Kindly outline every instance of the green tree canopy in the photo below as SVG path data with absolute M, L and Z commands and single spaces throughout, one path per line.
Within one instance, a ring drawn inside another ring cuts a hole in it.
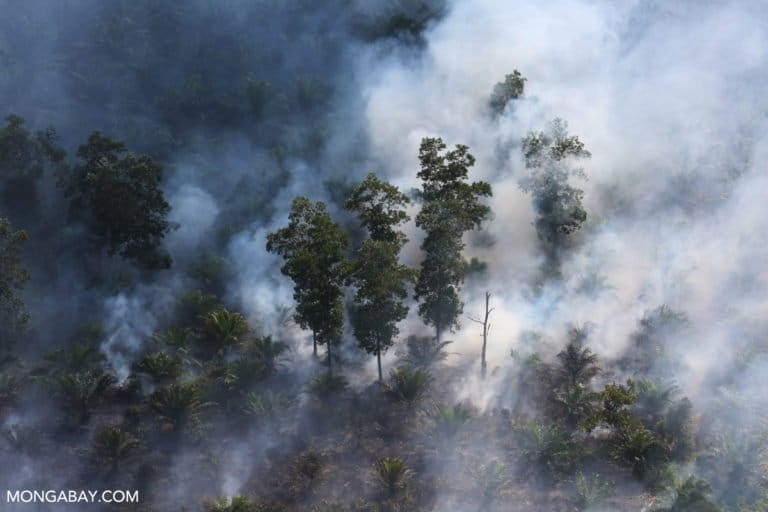
M 546 265 L 553 273 L 559 273 L 559 253 L 567 244 L 571 235 L 580 229 L 587 218 L 587 214 L 582 204 L 583 190 L 576 188 L 569 183 L 571 176 L 586 178 L 583 170 L 569 165 L 569 160 L 590 158 L 591 156 L 577 136 L 568 136 L 567 123 L 556 118 L 545 131 L 529 133 L 522 141 L 522 149 L 526 167 L 531 169 L 531 173 L 520 181 L 520 188 L 532 195 L 535 218 L 534 223 L 538 237 L 546 256 Z
M 421 247 L 424 253 L 419 276 L 415 289 L 416 297 L 420 302 L 419 313 L 428 325 L 434 325 L 438 339 L 446 329 L 451 330 L 458 325 L 458 318 L 464 308 L 457 294 L 464 279 L 463 233 L 480 227 L 490 213 L 490 208 L 480 202 L 480 198 L 492 196 L 491 185 L 485 182 L 468 182 L 468 171 L 476 161 L 466 145 L 456 145 L 454 150 L 446 151 L 446 144 L 439 138 L 423 138 L 419 155 L 421 166 L 418 176 L 422 181 L 422 188 L 419 194 L 423 206 L 416 218 L 416 225 L 427 232 Z
M 161 166 L 147 155 L 135 155 L 127 152 L 124 144 L 103 136 L 98 132 L 92 132 L 87 143 L 78 147 L 77 156 L 84 162 L 74 167 L 63 181 L 67 195 L 71 197 L 71 211 L 75 217 L 85 222 L 98 244 L 107 248 L 109 254 L 118 254 L 124 258 L 134 260 L 148 268 L 170 268 L 171 258 L 161 246 L 162 240 L 173 227 L 165 218 L 171 209 L 160 188 L 163 174 Z
M 267 235 L 267 250 L 282 256 L 285 260 L 280 272 L 293 279 L 296 310 L 294 318 L 302 328 L 311 330 L 316 344 L 327 344 L 329 373 L 332 369 L 332 345 L 339 342 L 343 328 L 343 285 L 349 269 L 344 255 L 348 248 L 348 237 L 331 218 L 323 202 L 313 203 L 305 197 L 298 197 L 293 200 L 288 226 Z
M 505 75 L 504 81 L 496 84 L 493 89 L 489 102 L 489 106 L 494 115 L 499 115 L 503 113 L 509 102 L 522 96 L 524 92 L 525 84 L 527 80 L 518 70 L 514 70 L 512 74 Z
M 10 115 L 5 118 L 7 125 L 0 129 L 0 203 L 4 212 L 17 224 L 28 219 L 35 214 L 38 203 L 37 187 L 39 179 L 49 167 L 53 167 L 54 171 L 64 168 L 65 151 L 57 145 L 57 136 L 53 128 L 32 133 L 24 126 L 24 119 L 15 115 Z
M 399 263 L 399 252 L 407 240 L 403 232 L 397 231 L 396 227 L 410 219 L 402 208 L 409 203 L 408 197 L 391 184 L 382 181 L 371 172 L 365 180 L 355 187 L 345 204 L 346 208 L 356 211 L 361 222 L 369 231 L 369 238 L 365 240 L 359 250 L 350 275 L 350 283 L 356 287 L 355 302 L 351 317 L 353 329 L 361 347 L 377 357 L 379 380 L 382 381 L 381 354 L 390 348 L 400 331 L 396 325 L 407 316 L 408 308 L 403 302 L 408 296 L 407 285 L 416 279 L 415 271 Z

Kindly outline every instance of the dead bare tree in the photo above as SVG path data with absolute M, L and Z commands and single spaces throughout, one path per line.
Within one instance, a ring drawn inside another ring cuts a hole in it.
M 490 293 L 486 291 L 485 298 L 485 311 L 483 320 L 481 320 L 469 317 L 470 320 L 483 326 L 483 332 L 482 334 L 483 340 L 481 358 L 481 374 L 484 379 L 487 371 L 487 361 L 486 357 L 488 337 L 491 325 L 489 322 L 490 313 L 495 309 L 489 307 Z

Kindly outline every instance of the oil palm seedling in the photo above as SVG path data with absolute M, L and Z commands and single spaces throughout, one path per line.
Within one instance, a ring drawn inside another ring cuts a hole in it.
M 273 415 L 290 404 L 290 399 L 281 393 L 276 393 L 270 390 L 260 392 L 251 392 L 246 395 L 243 406 L 241 410 L 243 414 L 250 417 L 263 418 L 269 417 Z
M 435 337 L 423 336 L 409 336 L 405 342 L 406 348 L 402 358 L 404 362 L 410 365 L 420 367 L 428 367 L 444 360 L 449 356 L 445 349 L 453 341 L 440 341 Z
M 409 468 L 403 459 L 399 457 L 386 457 L 376 461 L 374 469 L 374 479 L 381 492 L 384 497 L 391 497 L 404 489 L 413 472 Z
M 465 425 L 472 417 L 471 409 L 467 406 L 460 403 L 456 404 L 452 407 L 440 403 L 436 405 L 436 412 L 435 417 L 438 431 L 449 437 L 455 436 Z
M 241 393 L 246 392 L 261 380 L 267 376 L 268 370 L 266 366 L 262 361 L 251 359 L 247 357 L 240 357 L 223 366 L 219 376 L 221 383 L 225 386 L 227 390 Z
M 202 420 L 204 411 L 213 404 L 204 401 L 201 389 L 195 382 L 187 384 L 172 384 L 159 388 L 149 398 L 149 406 L 157 415 L 161 430 L 172 432 L 176 434 L 185 431 L 196 433 L 202 429 Z
M 275 340 L 270 336 L 265 336 L 252 338 L 247 346 L 247 351 L 260 361 L 270 373 L 275 371 L 280 359 L 288 348 L 287 344 L 279 340 Z
M 348 384 L 347 380 L 343 375 L 337 374 L 330 375 L 326 372 L 322 372 L 315 375 L 310 382 L 310 391 L 317 396 L 321 398 L 327 398 L 335 394 L 342 392 L 348 388 Z
M 661 457 L 663 450 L 656 435 L 638 422 L 633 422 L 617 434 L 613 451 L 615 457 L 629 465 L 632 469 L 634 475 L 638 478 L 643 479 L 646 474 L 654 463 Z
M 170 355 L 164 352 L 154 352 L 146 355 L 134 365 L 134 369 L 138 373 L 147 375 L 159 384 L 166 384 L 175 380 L 182 375 L 182 362 L 181 358 Z
M 223 356 L 228 350 L 242 343 L 245 337 L 251 330 L 244 316 L 240 313 L 221 308 L 210 312 L 204 315 L 201 331 L 201 349 L 204 354 L 209 355 Z
M 398 369 L 392 369 L 390 372 L 390 383 L 386 385 L 385 392 L 389 397 L 410 407 L 420 400 L 426 393 L 429 387 L 431 380 L 431 374 L 423 368 L 402 367 Z
M 589 349 L 582 345 L 586 335 L 583 330 L 573 328 L 569 333 L 571 340 L 564 350 L 557 354 L 561 366 L 558 370 L 558 383 L 564 386 L 570 385 L 571 386 L 586 385 L 596 376 L 600 373 L 600 369 L 597 363 L 599 357 Z
M 594 474 L 587 478 L 581 471 L 576 475 L 576 487 L 578 498 L 578 505 L 581 510 L 586 510 L 598 504 L 607 498 L 613 496 L 614 492 L 614 483 L 603 479 L 598 474 Z
M 529 422 L 521 428 L 519 433 L 524 458 L 543 472 L 557 478 L 571 469 L 581 456 L 580 450 L 571 433 L 554 424 L 546 426 L 535 422 Z
M 477 486 L 478 493 L 480 497 L 480 505 L 479 510 L 485 510 L 497 499 L 504 489 L 510 482 L 508 470 L 506 465 L 497 460 L 493 460 L 485 464 L 479 464 L 472 468 L 470 472 Z
M 62 349 L 51 352 L 44 357 L 49 375 L 56 375 L 65 373 L 90 371 L 97 365 L 104 360 L 104 356 L 95 346 L 81 343 L 73 346 L 67 349 Z
M 93 456 L 100 462 L 105 463 L 110 468 L 110 472 L 114 473 L 118 471 L 120 463 L 127 459 L 131 454 L 135 452 L 140 443 L 136 437 L 118 426 L 105 427 L 98 431 L 95 437 L 92 452 Z
M 115 381 L 114 376 L 101 372 L 89 372 L 85 373 L 70 373 L 60 376 L 56 382 L 55 396 L 60 399 L 63 406 L 70 414 L 72 422 L 79 425 L 84 424 L 89 418 L 93 407 Z
M 562 419 L 566 427 L 571 430 L 581 427 L 588 431 L 595 427 L 594 423 L 595 421 L 598 408 L 599 393 L 590 391 L 580 384 L 574 385 L 568 384 L 563 388 L 554 391 L 551 397 L 551 401 L 555 409 L 557 416 Z

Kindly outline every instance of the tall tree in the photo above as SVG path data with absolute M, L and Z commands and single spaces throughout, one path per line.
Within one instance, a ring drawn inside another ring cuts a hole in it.
M 64 168 L 65 151 L 57 145 L 57 136 L 53 128 L 32 133 L 24 126 L 24 119 L 15 115 L 10 115 L 5 118 L 7 125 L 0 129 L 0 203 L 4 214 L 9 216 L 16 225 L 29 221 L 35 216 L 39 202 L 37 193 L 38 181 L 47 169 L 52 167 L 55 172 Z
M 134 260 L 148 268 L 169 268 L 171 263 L 170 256 L 161 247 L 162 240 L 173 227 L 166 218 L 170 208 L 160 188 L 163 174 L 161 166 L 147 155 L 135 155 L 127 152 L 124 144 L 95 132 L 90 135 L 87 143 L 78 147 L 77 156 L 84 161 L 61 180 L 70 199 L 73 216 L 85 222 L 99 245 L 106 246 L 109 254 L 118 254 L 125 258 Z
M 374 173 L 369 173 L 365 180 L 355 187 L 345 204 L 345 208 L 356 211 L 362 225 L 369 231 L 369 238 L 364 241 L 353 264 L 349 282 L 356 287 L 355 302 L 351 318 L 354 333 L 361 347 L 377 357 L 379 381 L 383 380 L 380 355 L 391 347 L 400 331 L 396 325 L 407 316 L 408 308 L 403 302 L 407 297 L 407 284 L 415 281 L 416 275 L 415 271 L 399 263 L 399 253 L 407 239 L 404 233 L 397 231 L 396 227 L 410 219 L 403 209 L 410 201 L 398 188 L 379 179 Z
M 501 115 L 511 101 L 519 98 L 524 94 L 525 83 L 527 80 L 518 70 L 514 70 L 512 74 L 505 75 L 505 81 L 495 84 L 489 102 L 489 107 L 494 115 Z
M 4 351 L 10 348 L 11 342 L 18 330 L 26 325 L 28 317 L 24 304 L 18 293 L 29 279 L 29 275 L 26 269 L 21 265 L 21 253 L 28 234 L 24 231 L 14 231 L 9 220 L 0 217 L 0 351 Z
M 485 182 L 468 182 L 468 171 L 476 161 L 466 145 L 456 145 L 454 150 L 445 152 L 446 146 L 441 138 L 423 138 L 419 154 L 421 169 L 417 176 L 423 181 L 419 195 L 423 205 L 416 218 L 416 225 L 427 232 L 421 247 L 424 254 L 414 296 L 420 301 L 419 313 L 428 325 L 434 325 L 438 341 L 446 329 L 451 330 L 458 325 L 458 318 L 464 307 L 457 294 L 464 279 L 463 234 L 469 230 L 479 228 L 490 213 L 490 208 L 480 202 L 480 198 L 492 196 L 491 185 Z
M 583 191 L 569 184 L 570 177 L 586 178 L 583 169 L 572 166 L 570 161 L 592 157 L 578 137 L 568 135 L 567 123 L 556 118 L 545 131 L 529 133 L 522 141 L 522 149 L 526 167 L 531 170 L 530 174 L 521 180 L 520 187 L 526 192 L 531 193 L 536 217 L 534 223 L 538 238 L 545 254 L 545 270 L 547 274 L 559 275 L 560 253 L 568 244 L 572 234 L 579 230 L 588 216 L 582 204 Z
M 312 331 L 315 355 L 317 351 L 317 344 L 327 345 L 328 371 L 332 375 L 332 346 L 340 341 L 343 328 L 343 287 L 348 271 L 345 255 L 348 247 L 348 237 L 331 218 L 323 202 L 313 203 L 301 195 L 293 200 L 288 226 L 269 234 L 267 238 L 267 250 L 282 256 L 285 262 L 280 271 L 293 280 L 296 311 L 294 318 L 301 327 Z

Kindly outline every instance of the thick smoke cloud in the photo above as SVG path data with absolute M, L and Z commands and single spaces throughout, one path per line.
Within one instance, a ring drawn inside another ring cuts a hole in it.
M 177 228 L 165 240 L 176 265 L 166 274 L 149 276 L 108 258 L 91 262 L 115 280 L 101 287 L 87 286 L 76 246 L 66 250 L 59 264 L 37 270 L 56 279 L 32 282 L 26 296 L 35 319 L 34 346 L 45 352 L 56 348 L 83 322 L 99 322 L 105 331 L 100 349 L 120 383 L 125 383 L 136 360 L 152 347 L 152 333 L 167 326 L 180 295 L 201 286 L 193 268 L 206 258 L 224 260 L 228 272 L 219 292 L 222 303 L 242 311 L 259 333 L 290 339 L 291 388 L 301 389 L 314 371 L 308 334 L 290 322 L 291 283 L 279 274 L 280 260 L 264 251 L 266 234 L 285 224 L 291 200 L 298 194 L 328 202 L 335 218 L 350 226 L 353 220 L 337 206 L 344 187 L 374 169 L 405 190 L 417 187 L 418 145 L 425 135 L 469 145 L 478 162 L 472 176 L 493 184 L 492 219 L 481 234 L 467 236 L 467 255 L 488 263 L 486 274 L 469 278 L 463 293 L 466 314 L 452 340 L 445 397 L 471 403 L 481 411 L 514 407 L 523 392 L 509 384 L 518 370 L 511 355 L 539 351 L 551 359 L 562 347 L 568 326 L 589 326 L 588 345 L 606 361 L 616 361 L 630 349 L 640 321 L 662 304 L 685 313 L 689 322 L 668 347 L 678 383 L 703 419 L 747 429 L 759 428 L 768 406 L 763 399 L 745 404 L 736 399 L 764 388 L 768 365 L 764 338 L 768 300 L 765 161 L 768 156 L 765 95 L 768 7 L 761 1 L 612 2 L 563 0 L 548 3 L 469 0 L 454 2 L 418 36 L 365 41 L 357 32 L 361 22 L 391 11 L 386 3 L 242 2 L 102 2 L 81 0 L 66 2 L 0 2 L 0 88 L 6 110 L 24 116 L 31 127 L 55 126 L 70 153 L 95 128 L 126 142 L 132 151 L 152 153 L 166 169 L 164 187 Z M 537 285 L 543 257 L 538 250 L 531 200 L 517 185 L 526 171 L 520 151 L 520 138 L 559 116 L 585 144 L 593 158 L 579 163 L 589 178 L 574 184 L 584 189 L 588 221 L 563 261 L 563 280 Z M 250 460 L 268 452 L 274 457 L 302 448 L 275 435 L 247 430 L 221 450 L 232 466 L 215 470 L 216 493 L 229 496 L 245 492 L 264 468 Z M 161 503 L 199 502 L 200 477 L 193 454 L 181 453 L 171 463 L 180 475 Z M 515 68 L 527 78 L 525 94 L 497 118 L 490 114 L 487 101 L 494 85 Z M 488 355 L 491 378 L 479 379 L 480 328 L 467 317 L 481 315 L 485 291 L 492 292 L 492 328 Z M 362 357 L 347 332 L 344 353 L 352 386 L 362 390 L 374 377 L 375 363 Z M 417 267 L 421 234 L 411 222 L 403 260 Z M 179 32 L 161 41 L 138 28 L 170 19 Z M 414 308 L 403 326 L 403 336 L 428 334 Z M 450 497 L 437 496 L 435 510 L 462 510 Z M 6 418 L 6 426 L 33 423 L 35 413 Z M 24 458 L 24 475 L 44 470 L 32 456 Z M 457 459 L 426 466 L 425 472 L 450 471 Z M 634 375 L 630 367 L 604 378 L 618 381 Z M 524 334 L 540 332 L 542 344 L 531 347 Z M 400 363 L 394 350 L 384 357 L 385 369 Z M 297 431 L 311 420 L 297 413 Z

